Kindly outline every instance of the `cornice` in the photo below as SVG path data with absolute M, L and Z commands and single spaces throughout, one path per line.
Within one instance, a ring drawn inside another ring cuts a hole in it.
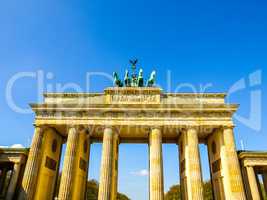
M 0 153 L 9 154 L 21 154 L 28 155 L 29 149 L 30 148 L 12 148 L 6 147 L 8 148 L 0 148 Z
M 225 93 L 160 93 L 163 95 L 161 96 L 180 97 L 186 97 L 209 98 L 225 98 L 227 94 Z M 97 93 L 99 92 L 93 93 L 74 93 L 68 92 L 70 93 L 44 93 L 43 96 L 46 97 L 52 98 L 65 97 L 86 97 L 103 96 L 106 94 L 104 93 Z M 149 91 L 162 92 L 163 90 L 160 88 L 144 88 L 140 89 L 134 88 L 127 88 L 127 90 L 124 89 L 126 88 L 107 88 L 103 91 L 110 93 L 111 91 L 115 93 L 115 92 L 130 91 Z
M 164 91 L 161 88 L 157 87 L 109 87 L 103 90 L 106 92 L 107 91 Z
M 204 98 L 202 97 L 207 98 L 225 98 L 227 94 L 225 93 L 165 93 L 162 95 L 173 97 L 189 97 L 202 98 L 200 97 Z
M 103 93 L 45 93 L 43 95 L 46 99 L 47 97 L 51 98 L 66 97 L 88 97 L 101 96 L 105 94 Z
M 241 159 L 257 158 L 263 158 L 267 159 L 267 152 L 265 151 L 238 151 L 238 157 Z
M 135 109 L 135 108 L 144 110 L 155 109 L 175 110 L 188 109 L 198 110 L 211 109 L 217 110 L 220 109 L 224 109 L 236 111 L 240 105 L 236 104 L 89 104 L 85 103 L 77 104 L 62 104 L 44 103 L 40 104 L 32 103 L 30 105 L 33 110 L 44 109 L 56 109 L 54 110 L 63 109 L 67 109 L 71 108 L 75 110 L 91 109 L 113 109 L 118 108 Z

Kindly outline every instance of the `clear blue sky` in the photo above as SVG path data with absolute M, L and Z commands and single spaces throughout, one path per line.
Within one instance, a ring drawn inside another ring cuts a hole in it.
M 267 150 L 266 100 L 267 32 L 267 2 L 258 0 L 252 1 L 243 0 L 231 1 L 179 1 L 175 0 L 163 1 L 138 0 L 134 1 L 71 0 L 67 1 L 43 0 L 27 0 L 23 1 L 15 0 L 9 0 L 0 2 L 0 120 L 1 124 L 0 145 L 10 145 L 16 143 L 27 145 L 33 133 L 33 114 L 20 114 L 12 110 L 7 104 L 5 91 L 10 78 L 19 72 L 35 72 L 42 69 L 45 74 L 49 72 L 53 73 L 53 78 L 43 80 L 46 86 L 53 86 L 57 83 L 64 84 L 73 82 L 86 89 L 86 72 L 103 72 L 109 74 L 116 70 L 122 74 L 128 63 L 128 59 L 132 57 L 138 57 L 147 77 L 150 71 L 156 67 L 158 77 L 157 82 L 165 90 L 175 91 L 180 83 L 190 83 L 199 90 L 200 85 L 212 84 L 207 91 L 212 92 L 227 92 L 238 80 L 243 79 L 246 84 L 246 88 L 234 93 L 230 96 L 230 102 L 237 103 L 241 105 L 237 115 L 248 119 L 251 111 L 257 117 L 252 119 L 252 129 L 248 124 L 235 119 L 236 124 L 235 135 L 238 150 L 242 148 L 241 141 L 246 149 L 252 149 Z M 138 171 L 147 169 L 147 145 L 122 145 L 120 151 L 119 172 L 119 190 L 127 194 L 134 200 L 148 200 L 147 190 L 148 184 L 147 176 L 138 176 Z M 17 81 L 12 91 L 17 105 L 23 108 L 27 108 L 29 102 L 37 102 L 37 81 L 32 78 L 24 78 Z M 176 145 L 164 145 L 165 177 L 165 191 L 171 185 L 178 182 L 178 153 Z M 101 145 L 95 144 L 92 149 L 90 168 L 90 178 L 98 179 L 101 149 Z M 101 92 L 106 87 L 112 85 L 111 81 L 99 75 L 91 80 L 91 91 Z M 262 83 L 249 87 L 249 75 L 257 70 L 261 72 Z M 206 151 L 203 145 L 201 149 L 202 154 L 204 178 L 208 179 L 208 169 Z M 262 99 L 252 100 L 253 91 L 261 91 Z M 170 88 L 167 83 L 168 69 L 171 74 Z M 183 87 L 181 91 L 191 92 L 190 88 Z M 253 108 L 261 105 L 259 113 Z M 258 118 L 261 114 L 261 127 Z

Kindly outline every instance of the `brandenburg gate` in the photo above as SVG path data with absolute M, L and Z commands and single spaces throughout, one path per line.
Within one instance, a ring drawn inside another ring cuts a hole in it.
M 70 200 L 85 199 L 89 163 L 90 145 L 95 142 L 103 142 L 98 200 L 117 200 L 119 143 L 147 143 L 149 148 L 149 200 L 164 200 L 164 185 L 162 149 L 162 143 L 168 143 L 177 144 L 177 156 L 179 155 L 180 180 L 182 199 L 189 200 L 203 200 L 203 184 L 200 159 L 199 144 L 203 143 L 207 145 L 208 149 L 210 169 L 214 195 L 215 199 L 240 200 L 246 199 L 238 157 L 235 146 L 233 130 L 234 126 L 232 118 L 238 106 L 234 104 L 225 104 L 225 94 L 219 93 L 164 93 L 160 88 L 155 86 L 155 70 L 152 74 L 145 85 L 141 68 L 137 77 L 135 72 L 137 60 L 131 61 L 133 73 L 130 78 L 127 69 L 123 82 L 119 79 L 118 74 L 114 72 L 114 87 L 105 89 L 103 93 L 44 93 L 44 103 L 30 104 L 36 116 L 34 124 L 35 130 L 24 173 L 19 199 L 28 199 L 45 200 L 49 199 Z M 64 156 L 64 160 L 58 195 L 55 188 L 59 172 L 61 156 Z M 65 155 L 61 155 L 63 143 L 66 143 Z
M 183 199 L 188 199 L 192 200 L 203 199 L 202 175 L 200 162 L 199 143 L 207 144 L 208 149 L 210 168 L 213 188 L 215 199 L 246 199 L 239 163 L 234 140 L 234 126 L 232 118 L 238 106 L 234 104 L 225 104 L 225 94 L 217 93 L 164 93 L 159 87 L 114 87 L 105 89 L 104 93 L 44 93 L 44 103 L 38 104 L 30 104 L 36 115 L 34 124 L 35 130 L 22 183 L 22 190 L 20 194 L 20 199 L 51 199 L 56 198 L 61 200 L 78 199 L 85 198 L 89 162 L 90 146 L 93 142 L 103 142 L 100 182 L 98 200 L 116 200 L 118 177 L 119 143 L 147 143 L 149 147 L 149 194 L 150 200 L 164 200 L 164 184 L 162 152 L 162 143 L 177 143 L 177 157 L 179 153 L 181 191 Z M 58 175 L 61 155 L 64 159 L 60 185 L 58 197 L 55 196 L 55 185 Z M 66 143 L 65 156 L 61 154 L 62 143 Z

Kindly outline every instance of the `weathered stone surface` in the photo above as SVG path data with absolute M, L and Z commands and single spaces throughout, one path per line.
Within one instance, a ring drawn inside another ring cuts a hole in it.
M 67 144 L 58 199 L 82 199 L 84 195 L 84 188 L 87 175 L 89 150 L 83 152 L 84 142 L 87 138 L 78 131 L 82 127 L 88 130 L 88 143 L 84 145 L 89 147 L 91 142 L 103 142 L 99 191 L 98 200 L 115 200 L 117 192 L 118 166 L 118 154 L 119 142 L 140 142 L 149 144 L 150 156 L 150 200 L 164 200 L 164 184 L 162 154 L 162 143 L 179 143 L 181 184 L 183 193 L 183 199 L 203 199 L 203 193 L 200 157 L 198 147 L 199 143 L 206 143 L 208 147 L 215 199 L 246 199 L 240 168 L 234 142 L 233 129 L 234 124 L 232 118 L 238 106 L 234 104 L 225 104 L 225 94 L 218 93 L 197 94 L 181 93 L 175 94 L 165 93 L 158 87 L 126 88 L 108 88 L 102 93 L 67 93 L 57 94 L 51 93 L 45 94 L 44 103 L 31 105 L 36 114 L 35 124 L 39 127 L 48 126 L 58 132 L 63 138 L 67 139 Z M 42 147 L 42 134 L 35 134 L 28 164 L 26 176 L 31 178 L 24 183 L 28 191 L 34 191 L 34 186 L 29 186 L 29 182 L 33 183 L 36 177 L 31 173 L 36 172 L 44 167 L 38 168 L 39 164 L 36 154 Z M 252 159 L 243 161 L 244 166 Z M 46 151 L 42 149 L 41 154 Z

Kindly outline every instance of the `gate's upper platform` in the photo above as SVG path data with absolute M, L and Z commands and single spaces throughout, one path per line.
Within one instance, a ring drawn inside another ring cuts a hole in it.
M 225 93 L 163 93 L 162 89 L 154 87 L 145 87 L 141 88 L 127 87 L 122 88 L 118 87 L 113 87 L 105 89 L 104 93 L 44 93 L 44 103 L 47 104 L 103 104 L 176 104 L 192 104 L 199 105 L 208 104 L 206 105 L 215 104 L 220 105 L 225 104 Z

